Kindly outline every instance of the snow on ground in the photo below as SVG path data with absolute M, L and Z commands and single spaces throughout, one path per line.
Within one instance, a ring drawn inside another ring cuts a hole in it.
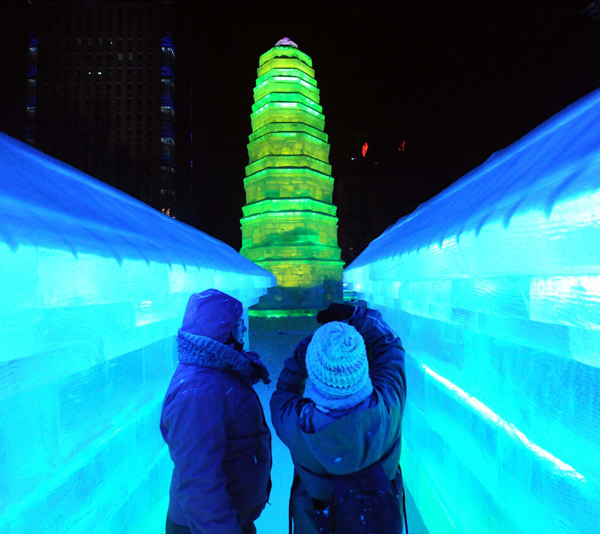
M 293 466 L 289 451 L 277 436 L 272 426 L 269 405 L 270 398 L 275 389 L 278 377 L 282 369 L 284 360 L 291 355 L 296 345 L 305 337 L 313 333 L 315 329 L 319 326 L 314 317 L 284 318 L 270 319 L 251 317 L 249 328 L 249 349 L 258 352 L 268 368 L 272 382 L 267 385 L 260 383 L 254 387 L 257 392 L 262 403 L 272 435 L 273 468 L 271 473 L 273 486 L 271 491 L 270 500 L 260 517 L 255 523 L 259 534 L 286 534 L 288 530 L 288 510 L 289 496 L 293 472 Z

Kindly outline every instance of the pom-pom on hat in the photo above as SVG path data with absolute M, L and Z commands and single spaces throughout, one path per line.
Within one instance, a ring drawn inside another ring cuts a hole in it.
M 216 289 L 209 289 L 199 293 L 195 293 L 190 296 L 185 311 L 181 330 L 193 334 L 206 336 L 222 343 L 226 342 L 229 338 L 233 328 L 243 312 L 243 306 L 240 301 Z
M 307 348 L 306 359 L 306 366 L 309 378 L 305 390 L 305 396 L 313 400 L 316 404 L 329 409 L 346 409 L 358 404 L 371 395 L 373 389 L 369 373 L 369 367 L 364 340 L 354 327 L 342 322 L 332 321 L 318 328 Z

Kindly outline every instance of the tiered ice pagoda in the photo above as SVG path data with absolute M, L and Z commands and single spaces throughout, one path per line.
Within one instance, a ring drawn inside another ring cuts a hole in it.
M 325 122 L 311 58 L 300 50 L 293 41 L 285 37 L 260 57 L 251 118 L 252 130 L 248 146 L 249 161 L 245 174 L 246 204 L 243 208 L 241 254 L 276 275 L 278 284 L 258 305 L 266 315 L 268 310 L 309 310 L 325 306 L 333 299 L 341 297 L 341 275 L 343 266 L 337 241 L 337 226 L 336 207 L 332 204 L 333 182 L 329 154 L 328 136 L 324 131 Z

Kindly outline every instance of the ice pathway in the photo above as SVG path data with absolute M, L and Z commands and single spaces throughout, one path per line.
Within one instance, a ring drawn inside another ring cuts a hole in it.
M 288 532 L 288 503 L 293 471 L 293 466 L 289 452 L 277 436 L 271 424 L 269 401 L 274 390 L 285 359 L 290 355 L 297 343 L 315 330 L 318 324 L 314 318 L 292 318 L 270 319 L 257 318 L 251 317 L 249 327 L 250 349 L 259 353 L 270 373 L 272 382 L 268 385 L 258 384 L 255 388 L 261 400 L 272 435 L 273 466 L 271 475 L 273 484 L 269 503 L 256 523 L 258 534 L 284 534 Z

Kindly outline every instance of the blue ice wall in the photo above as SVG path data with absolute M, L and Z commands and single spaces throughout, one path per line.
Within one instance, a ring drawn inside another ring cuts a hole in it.
M 431 533 L 590 533 L 599 531 L 600 491 L 600 91 L 596 91 L 564 110 L 498 154 L 384 232 L 345 270 L 344 281 L 372 306 L 378 307 L 400 334 L 407 349 L 408 403 L 404 422 L 403 468 L 408 486 Z
M 247 308 L 274 284 L 274 277 L 214 238 L 172 219 L 102 183 L 7 136 L 0 134 L 0 531 L 4 534 L 43 532 L 91 533 L 160 532 L 164 525 L 164 503 L 168 493 L 171 465 L 158 428 L 161 403 L 176 360 L 174 338 L 189 294 L 214 286 L 239 298 Z

